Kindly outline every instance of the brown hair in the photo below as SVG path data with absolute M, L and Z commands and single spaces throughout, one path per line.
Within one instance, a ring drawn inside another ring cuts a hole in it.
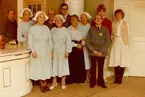
M 15 14 L 15 10 L 13 9 L 9 9 L 7 12 L 8 15 L 10 11 L 13 11 Z
M 75 14 L 71 16 L 71 21 L 72 19 L 72 18 L 76 18 L 79 22 L 79 17 Z
M 116 9 L 114 13 L 115 18 L 117 13 L 121 13 L 122 14 L 122 18 L 124 18 L 125 14 L 123 10 L 121 9 Z
M 68 10 L 68 5 L 66 3 L 62 3 L 60 6 L 60 9 L 65 6 L 66 6 Z
M 106 6 L 105 8 L 104 4 L 99 4 L 97 8 L 97 12 L 100 12 L 101 10 L 106 11 Z

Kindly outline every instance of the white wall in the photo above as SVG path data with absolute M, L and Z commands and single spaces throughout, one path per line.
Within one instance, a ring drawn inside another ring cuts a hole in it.
M 145 77 L 145 58 L 144 60 L 145 56 L 145 19 L 144 21 L 145 13 L 145 0 L 115 0 L 114 5 L 114 10 L 118 8 L 120 8 L 124 10 L 125 12 L 125 19 L 128 23 L 130 28 L 129 34 L 130 36 L 130 42 L 131 42 L 130 46 L 129 50 L 130 48 L 130 68 L 128 70 L 128 75 L 131 76 L 140 76 Z

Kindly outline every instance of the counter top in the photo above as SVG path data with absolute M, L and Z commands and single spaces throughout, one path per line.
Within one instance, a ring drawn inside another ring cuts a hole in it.
M 21 47 L 17 45 L 13 45 L 7 44 L 6 45 L 5 49 L 0 49 L 0 57 L 8 56 L 13 55 L 27 53 L 31 51 L 25 47 L 22 47 L 21 45 Z

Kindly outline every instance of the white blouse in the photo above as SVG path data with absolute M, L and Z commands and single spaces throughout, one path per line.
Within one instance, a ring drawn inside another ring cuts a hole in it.
M 76 30 L 74 27 L 70 26 L 68 29 L 71 36 L 72 40 L 78 40 L 78 41 L 82 39 L 83 39 L 83 34 L 80 29 L 79 26 Z
M 117 36 L 121 37 L 121 29 L 123 21 L 122 19 L 118 24 L 117 22 Z
M 17 38 L 18 42 L 27 42 L 28 37 L 28 33 L 30 29 L 34 23 L 34 22 L 30 20 L 31 21 L 25 22 L 23 22 L 18 25 L 18 29 Z
M 68 29 L 69 32 L 71 37 L 71 40 L 74 40 L 79 41 L 83 39 L 83 32 L 80 30 L 79 25 L 76 30 L 74 27 L 70 26 Z M 76 47 L 77 45 L 77 43 L 76 45 L 73 41 L 72 44 L 72 45 Z
M 80 28 L 83 33 L 83 38 L 84 36 L 85 40 L 88 34 L 88 32 L 90 28 L 90 24 L 88 23 L 84 25 L 81 23 L 79 23 Z

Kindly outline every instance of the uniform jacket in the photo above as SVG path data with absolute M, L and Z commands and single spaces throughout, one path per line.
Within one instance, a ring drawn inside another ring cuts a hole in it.
M 88 33 L 87 38 L 86 44 L 89 50 L 91 56 L 97 56 L 92 52 L 95 50 L 102 53 L 104 57 L 105 56 L 108 54 L 108 49 L 110 42 L 110 38 L 108 29 L 104 26 L 103 26 L 99 29 L 98 30 L 96 26 L 92 26 L 94 27 L 91 27 Z

